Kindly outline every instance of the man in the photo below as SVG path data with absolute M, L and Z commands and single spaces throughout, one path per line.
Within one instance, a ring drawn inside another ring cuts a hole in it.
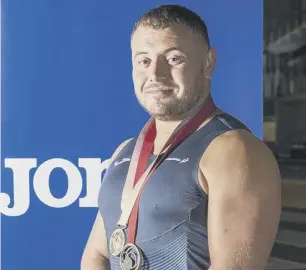
M 281 208 L 279 171 L 274 157 L 265 145 L 258 139 L 239 121 L 218 109 L 210 111 L 199 127 L 170 153 L 154 172 L 149 179 L 140 195 L 135 244 L 135 253 L 128 259 L 130 264 L 135 261 L 134 256 L 141 257 L 140 265 L 132 269 L 264 269 L 276 236 Z M 165 153 L 164 145 L 176 128 L 189 116 L 194 114 L 198 109 L 211 106 L 210 81 L 216 62 L 216 52 L 210 45 L 205 23 L 193 12 L 183 7 L 175 5 L 166 5 L 155 8 L 144 15 L 137 23 L 132 34 L 131 43 L 133 67 L 133 79 L 136 97 L 141 105 L 155 120 L 156 134 L 148 166 L 160 152 Z M 99 199 L 99 211 L 82 258 L 81 269 L 119 269 L 125 267 L 123 248 L 115 256 L 113 242 L 125 240 L 123 235 L 115 239 L 113 233 L 116 229 L 119 219 L 127 205 L 122 204 L 127 176 L 133 161 L 132 157 L 137 141 L 137 137 L 122 143 L 112 156 L 110 165 L 102 183 Z M 125 236 L 130 236 L 130 221 L 127 228 L 123 230 Z

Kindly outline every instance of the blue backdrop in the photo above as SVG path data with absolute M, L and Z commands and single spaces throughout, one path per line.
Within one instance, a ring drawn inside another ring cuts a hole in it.
M 139 106 L 133 93 L 129 40 L 132 26 L 142 13 L 157 5 L 168 3 L 160 0 L 150 1 L 54 0 L 2 0 L 2 55 L 1 132 L 1 190 L 13 199 L 13 171 L 4 165 L 13 159 L 28 158 L 37 159 L 37 167 L 47 160 L 55 158 L 65 159 L 79 168 L 83 185 L 80 197 L 86 195 L 86 171 L 78 166 L 78 158 L 99 158 L 103 161 L 109 158 L 117 146 L 124 140 L 137 134 L 149 116 Z M 207 23 L 212 45 L 217 48 L 217 66 L 213 79 L 212 92 L 218 106 L 244 121 L 259 138 L 262 134 L 262 1 L 229 0 L 208 0 L 188 1 L 174 1 L 187 6 L 203 17 Z M 62 208 L 56 208 L 45 205 L 34 192 L 33 181 L 35 169 L 31 169 L 29 175 L 30 206 L 24 214 L 15 216 L 2 215 L 1 226 L 2 239 L 1 244 L 2 269 L 79 269 L 81 255 L 97 211 L 96 207 L 79 207 L 79 199 Z M 65 196 L 68 186 L 65 171 L 55 168 L 50 176 L 50 190 L 55 198 L 61 198 Z M 8 206 L 13 207 L 14 201 Z

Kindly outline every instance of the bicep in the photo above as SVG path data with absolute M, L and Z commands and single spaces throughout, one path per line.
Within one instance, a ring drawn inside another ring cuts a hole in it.
M 239 158 L 239 149 L 236 157 L 226 161 L 221 159 L 227 159 L 226 154 L 220 159 L 218 164 L 224 167 L 220 170 L 213 170 L 208 178 L 209 192 L 208 219 L 208 237 L 211 262 L 221 267 L 242 268 L 263 268 L 267 261 L 275 240 L 278 226 L 281 206 L 280 193 L 280 179 L 278 169 L 273 157 L 260 144 L 256 147 L 264 149 L 254 151 L 251 146 L 253 153 L 246 153 L 249 147 L 243 150 Z
M 230 196 L 226 193 L 219 193 L 215 196 L 210 195 L 208 215 L 208 234 L 210 254 L 213 262 L 215 257 L 216 264 L 223 264 L 235 267 L 244 266 L 248 266 L 252 268 L 259 268 L 266 263 L 275 239 L 279 217 L 279 201 L 272 196 L 271 197 L 264 193 L 260 195 L 247 191 L 240 191 L 240 193 L 234 193 Z

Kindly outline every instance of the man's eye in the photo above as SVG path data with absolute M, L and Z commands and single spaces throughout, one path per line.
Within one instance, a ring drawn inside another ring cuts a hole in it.
M 150 61 L 148 59 L 145 59 L 138 61 L 138 64 L 142 65 L 146 65 L 150 64 Z
M 182 60 L 182 58 L 177 56 L 169 58 L 168 57 L 168 61 L 170 65 L 172 65 L 179 64 Z

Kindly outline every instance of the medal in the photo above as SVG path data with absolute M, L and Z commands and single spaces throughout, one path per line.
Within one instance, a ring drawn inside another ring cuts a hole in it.
M 126 245 L 125 245 L 120 254 L 120 265 L 122 270 L 138 270 L 140 267 L 142 263 L 142 255 L 140 250 L 136 245 L 129 243 Z
M 125 239 L 126 241 L 124 230 L 120 228 L 117 228 L 112 234 L 110 238 L 109 246 L 110 252 L 113 256 L 118 256 L 121 252 L 125 244 Z

